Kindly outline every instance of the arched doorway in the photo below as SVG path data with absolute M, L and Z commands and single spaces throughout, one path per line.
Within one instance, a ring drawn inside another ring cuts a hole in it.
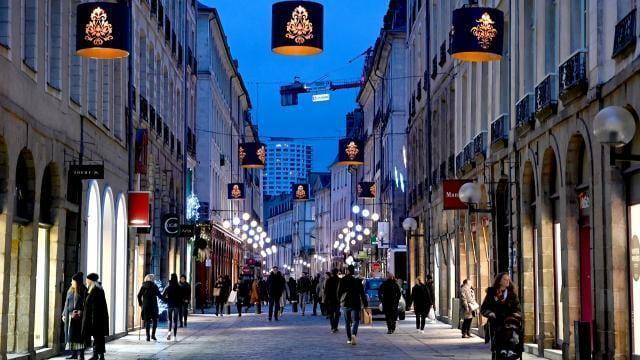
M 540 290 L 542 295 L 540 308 L 541 314 L 542 330 L 545 336 L 544 341 L 545 348 L 561 348 L 563 341 L 563 333 L 564 327 L 562 290 L 563 286 L 562 269 L 562 237 L 560 217 L 560 179 L 555 152 L 550 147 L 544 152 L 541 175 L 542 193 L 540 198 L 542 203 L 541 212 L 541 240 L 539 249 Z
M 115 247 L 115 225 L 114 202 L 111 188 L 107 186 L 105 189 L 103 198 L 102 219 L 102 265 L 100 275 L 107 303 L 108 313 L 113 315 L 114 301 L 114 284 L 113 280 L 114 272 L 114 261 L 115 251 L 113 251 Z M 114 330 L 113 323 L 114 319 L 111 315 L 109 330 L 112 334 Z
M 31 280 L 27 274 L 33 274 L 33 253 L 36 248 L 34 242 L 34 231 L 35 189 L 36 179 L 33 154 L 25 148 L 20 152 L 15 169 L 14 200 L 13 204 L 14 214 L 12 227 L 10 280 L 7 341 L 7 353 L 23 353 L 29 351 L 29 343 L 33 340 L 24 334 L 30 334 L 30 321 L 33 317 L 30 300 L 34 297 L 33 288 L 24 282 Z
M 100 274 L 101 264 L 101 217 L 100 194 L 99 187 L 97 181 L 93 180 L 88 183 L 86 214 L 86 233 L 85 270 L 85 274 L 96 273 Z
M 52 230 L 56 222 L 57 211 L 54 207 L 54 200 L 59 197 L 59 176 L 57 168 L 55 164 L 49 164 L 45 169 L 42 178 L 39 207 L 37 248 L 36 253 L 35 289 L 34 326 L 33 336 L 35 349 L 48 346 L 48 337 L 50 330 L 55 323 L 49 321 L 49 297 L 51 280 L 51 275 L 49 272 L 51 258 L 56 256 L 51 256 L 50 249 Z
M 126 308 L 127 260 L 127 225 L 126 200 L 124 194 L 119 194 L 116 206 L 116 246 L 115 279 L 115 309 L 114 318 L 115 322 L 114 327 L 115 333 L 120 333 L 126 331 Z
M 521 280 L 523 303 L 525 342 L 536 342 L 537 337 L 540 333 L 538 317 L 539 307 L 538 291 L 539 287 L 538 256 L 538 247 L 537 243 L 538 233 L 536 217 L 536 203 L 537 195 L 535 177 L 532 162 L 528 161 L 524 164 L 522 180 L 522 195 L 521 214 L 522 242 L 521 246 L 522 270 Z

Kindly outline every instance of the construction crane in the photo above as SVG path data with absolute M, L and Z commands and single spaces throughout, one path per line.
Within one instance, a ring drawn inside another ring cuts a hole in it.
M 360 87 L 364 84 L 362 79 L 354 81 L 319 81 L 308 83 L 304 83 L 295 78 L 293 83 L 286 85 L 280 87 L 281 102 L 281 106 L 294 106 L 298 104 L 298 94 L 312 93 L 314 102 L 327 101 L 329 100 L 329 94 L 326 92 Z

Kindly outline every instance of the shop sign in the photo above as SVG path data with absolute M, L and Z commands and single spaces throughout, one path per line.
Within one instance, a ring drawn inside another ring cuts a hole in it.
M 180 227 L 180 232 L 178 236 L 181 237 L 190 238 L 194 236 L 195 234 L 195 226 L 192 224 L 181 224 Z
M 100 164 L 80 165 L 75 164 L 70 166 L 69 171 L 69 177 L 81 180 L 88 179 L 104 179 L 104 165 Z
M 458 196 L 458 193 L 462 185 L 466 183 L 471 182 L 471 180 L 451 179 L 447 180 L 443 180 L 442 186 L 443 190 L 443 206 L 444 210 L 448 210 L 467 209 L 467 205 L 460 200 Z
M 162 226 L 163 232 L 166 236 L 173 237 L 177 236 L 180 232 L 180 220 L 178 214 L 173 213 L 169 213 L 162 216 Z
M 631 268 L 632 274 L 634 281 L 640 281 L 640 240 L 637 235 L 633 235 L 631 243 Z

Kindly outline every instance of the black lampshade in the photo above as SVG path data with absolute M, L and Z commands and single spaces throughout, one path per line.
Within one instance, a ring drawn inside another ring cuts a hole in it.
M 300 183 L 296 184 L 292 184 L 292 196 L 295 201 L 304 201 L 309 200 L 309 185 L 307 184 Z
M 356 166 L 364 164 L 364 148 L 361 140 L 351 138 L 347 138 L 339 140 L 338 153 L 338 165 L 352 165 Z
M 255 142 L 249 142 L 240 144 L 238 150 L 238 155 L 240 160 L 240 164 L 242 168 L 252 168 L 261 169 L 265 167 L 266 159 L 266 147 L 263 143 Z
M 126 3 L 94 2 L 89 3 L 82 3 L 77 6 L 76 41 L 76 54 L 83 57 L 103 59 L 112 59 L 125 57 L 129 55 L 129 11 Z
M 273 4 L 272 9 L 272 51 L 282 55 L 292 55 L 296 56 L 313 55 L 320 54 L 323 50 L 323 6 L 318 3 L 310 1 L 284 1 Z
M 459 60 L 466 61 L 494 61 L 502 59 L 504 31 L 504 16 L 503 12 L 494 8 L 478 7 L 463 7 L 453 11 L 451 35 L 452 37 L 451 47 L 452 57 Z
M 377 187 L 375 182 L 359 182 L 357 186 L 357 194 L 358 198 L 365 198 L 372 199 L 376 197 Z
M 245 187 L 243 183 L 229 183 L 227 187 L 228 189 L 228 200 L 241 200 L 245 199 Z

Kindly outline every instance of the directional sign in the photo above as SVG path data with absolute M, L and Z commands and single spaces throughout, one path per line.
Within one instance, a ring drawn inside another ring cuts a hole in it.
M 180 231 L 180 220 L 178 214 L 173 213 L 163 215 L 162 220 L 162 226 L 164 234 L 168 236 L 174 237 L 179 235 Z

